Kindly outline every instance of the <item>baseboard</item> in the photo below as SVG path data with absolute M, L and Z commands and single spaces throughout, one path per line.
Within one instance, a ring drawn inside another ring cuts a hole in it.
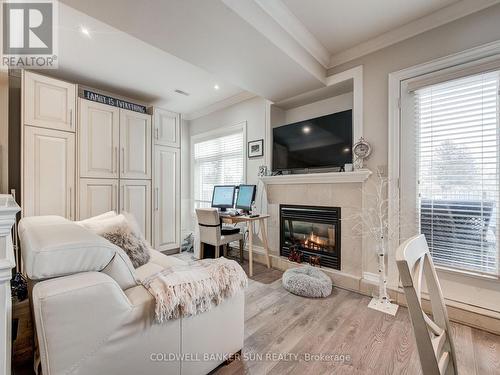
M 368 282 L 374 283 L 378 284 L 379 280 L 379 275 L 375 273 L 369 272 L 363 272 L 363 279 L 367 281 Z
M 330 276 L 334 285 L 341 288 L 356 292 L 360 292 L 360 284 L 361 278 L 344 273 L 340 271 L 327 268 L 322 268 L 320 269 Z M 290 261 L 286 258 L 275 254 L 270 254 L 270 259 L 271 267 L 281 271 L 285 271 L 290 268 L 298 267 L 300 264 Z M 253 261 L 266 266 L 266 261 L 265 252 L 263 248 L 254 247 L 253 256 Z M 244 253 L 245 258 L 248 259 L 248 252 L 245 248 Z
M 500 312 L 483 309 L 454 301 L 446 301 L 449 318 L 451 321 L 489 332 L 495 334 L 500 335 Z M 364 272 L 362 277 L 358 277 L 339 271 L 325 268 L 320 269 L 330 276 L 333 282 L 334 286 L 371 297 L 378 291 L 378 275 L 374 273 Z M 283 271 L 293 267 L 298 267 L 298 264 L 278 255 L 270 254 L 271 267 Z M 407 307 L 405 296 L 402 290 L 389 289 L 388 292 L 393 302 L 403 307 Z M 255 262 L 266 265 L 265 253 L 263 248 L 258 249 L 254 247 L 253 258 Z M 423 296 L 423 302 L 424 310 L 430 312 L 429 302 Z M 245 258 L 248 258 L 248 251 L 244 250 Z
M 499 335 L 500 335 L 500 313 L 495 311 L 485 309 L 455 301 L 445 300 L 449 318 L 451 321 Z M 391 289 L 391 295 L 397 294 L 397 298 L 395 302 L 402 306 L 407 307 L 406 299 L 403 291 Z M 430 302 L 425 296 L 422 296 L 422 304 L 423 308 L 427 313 L 431 313 Z

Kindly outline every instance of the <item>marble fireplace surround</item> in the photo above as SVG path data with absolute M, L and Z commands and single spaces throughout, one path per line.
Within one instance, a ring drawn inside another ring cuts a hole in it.
M 361 177 L 353 179 L 346 176 L 339 176 L 341 179 L 330 176 L 322 180 L 327 182 L 322 182 L 318 179 L 311 183 L 305 183 L 307 174 L 296 179 L 291 175 L 281 180 L 267 177 L 263 179 L 266 190 L 267 200 L 267 211 L 270 216 L 268 223 L 269 248 L 273 266 L 280 269 L 285 269 L 298 265 L 289 261 L 284 257 L 280 256 L 280 218 L 279 208 L 280 204 L 341 207 L 341 270 L 339 271 L 327 268 L 323 268 L 337 284 L 353 290 L 359 290 L 363 289 L 362 283 L 364 266 L 363 240 L 360 234 L 352 228 L 357 221 L 352 217 L 363 212 L 363 195 L 364 182 L 370 175 L 371 171 L 366 171 Z M 341 175 L 349 175 L 348 172 Z

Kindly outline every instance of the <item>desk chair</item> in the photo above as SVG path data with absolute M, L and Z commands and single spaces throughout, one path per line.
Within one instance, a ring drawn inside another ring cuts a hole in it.
M 405 294 L 412 323 L 423 373 L 427 375 L 457 375 L 457 369 L 455 352 L 445 303 L 432 259 L 430 255 L 426 240 L 424 235 L 418 235 L 404 242 L 398 249 L 396 255 L 396 260 Z M 432 319 L 422 310 L 421 294 L 424 278 L 427 286 L 432 312 Z
M 215 247 L 215 256 L 216 258 L 220 256 L 220 246 L 224 246 L 225 252 L 226 256 L 229 243 L 236 241 L 239 241 L 240 255 L 240 260 L 243 264 L 243 234 L 239 233 L 225 235 L 221 235 L 222 223 L 217 209 L 213 208 L 198 208 L 196 212 L 199 227 L 200 239 L 200 258 L 204 259 L 204 244 L 208 244 Z

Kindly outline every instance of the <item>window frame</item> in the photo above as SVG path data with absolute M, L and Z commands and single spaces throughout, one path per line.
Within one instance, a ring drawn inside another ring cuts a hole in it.
M 401 132 L 402 118 L 401 114 L 402 100 L 402 82 L 433 73 L 439 74 L 452 72 L 452 71 L 487 63 L 491 61 L 500 59 L 500 41 L 496 41 L 458 53 L 440 58 L 435 60 L 398 71 L 389 74 L 388 87 L 389 91 L 388 100 L 388 162 L 389 196 L 394 198 L 389 201 L 388 210 L 389 232 L 396 234 L 389 239 L 388 258 L 388 287 L 396 290 L 400 289 L 398 272 L 395 260 L 395 253 L 401 241 L 399 234 L 400 228 L 399 212 L 400 208 L 400 168 L 402 163 L 400 159 L 401 143 Z M 493 287 L 491 283 L 497 288 L 500 277 L 442 267 L 437 267 L 438 273 L 444 278 L 449 278 L 450 283 L 461 284 L 471 283 L 475 285 L 481 285 Z M 462 302 L 460 298 L 454 297 L 453 301 Z M 479 308 L 483 303 L 478 303 Z
M 240 131 L 242 132 L 242 141 L 243 163 L 243 183 L 245 184 L 247 180 L 247 152 L 246 148 L 247 138 L 247 122 L 243 121 L 233 125 L 227 126 L 192 135 L 190 145 L 190 167 L 191 171 L 190 176 L 191 184 L 191 212 L 194 212 L 197 200 L 195 198 L 195 161 L 194 154 L 195 144 L 198 143 L 222 137 L 236 133 Z

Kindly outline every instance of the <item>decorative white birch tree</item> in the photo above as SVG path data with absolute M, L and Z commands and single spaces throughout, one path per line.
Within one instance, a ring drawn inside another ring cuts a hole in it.
M 389 228 L 389 212 L 388 208 L 389 204 L 388 190 L 389 180 L 378 170 L 374 179 L 370 179 L 363 188 L 364 197 L 368 207 L 363 207 L 362 211 L 341 220 L 346 221 L 355 221 L 352 228 L 354 233 L 358 233 L 365 238 L 370 239 L 374 241 L 378 260 L 378 273 L 379 279 L 378 292 L 378 296 L 371 301 L 369 307 L 394 315 L 397 310 L 397 305 L 391 303 L 387 291 L 386 257 L 388 240 L 393 237 L 395 233 L 390 233 L 392 228 Z

